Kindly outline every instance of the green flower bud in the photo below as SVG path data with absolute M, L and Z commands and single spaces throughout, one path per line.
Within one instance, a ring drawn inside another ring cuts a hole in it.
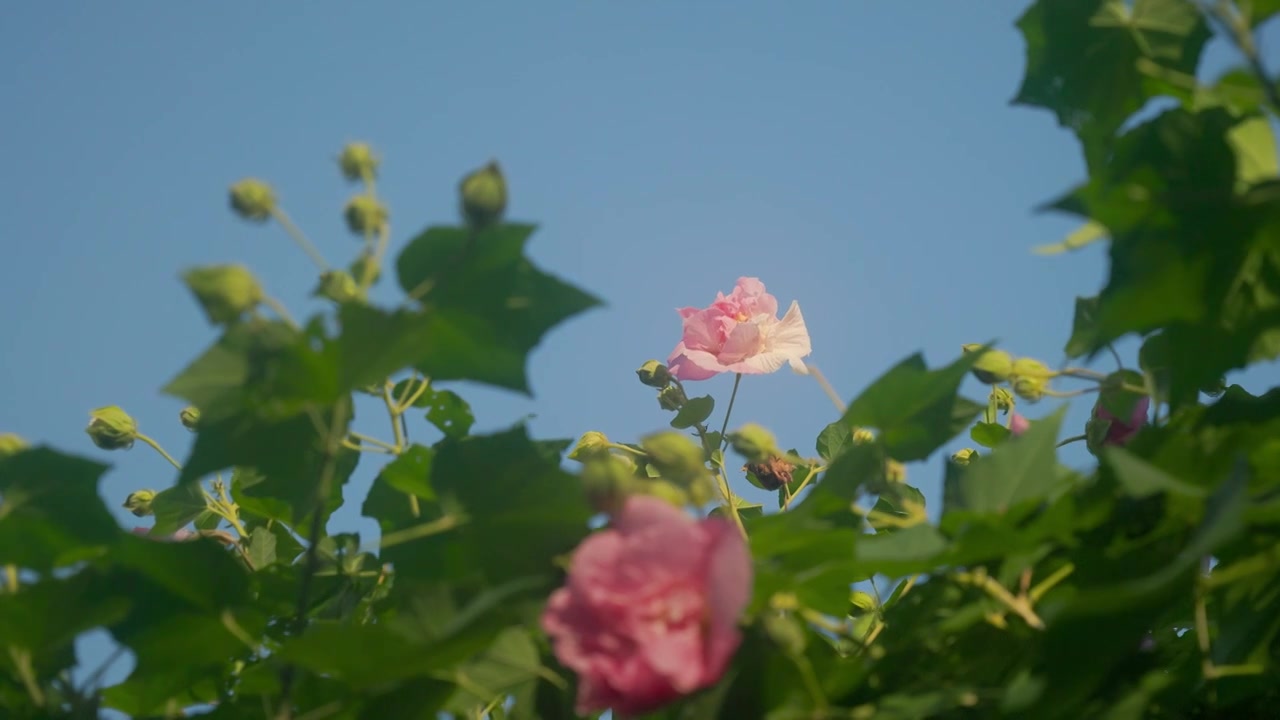
M 1047 380 L 1041 378 L 1025 377 L 1018 377 L 1014 382 L 1013 390 L 1017 397 L 1032 403 L 1038 402 L 1044 396 L 1044 391 L 1048 385 Z
M 1014 360 L 1010 354 L 1001 350 L 987 349 L 972 366 L 971 373 L 981 382 L 992 385 L 1008 380 L 1013 371 Z M 979 344 L 967 344 L 962 346 L 963 353 L 981 352 L 983 346 Z
M 905 483 L 907 478 L 907 472 L 904 464 L 892 459 L 887 459 L 885 463 L 885 476 L 887 481 L 893 483 Z
M 1059 374 L 1043 363 L 1033 358 L 1019 358 L 1013 362 L 1012 369 L 1012 375 L 1017 378 L 1028 378 L 1046 380 L 1056 377 Z
M 351 232 L 361 237 L 368 235 L 376 235 L 385 230 L 389 215 L 388 209 L 376 199 L 367 195 L 358 195 L 351 198 L 345 207 L 344 216 Z
M 993 387 L 991 393 L 994 397 L 997 410 L 1007 413 L 1014 408 L 1015 404 L 1013 395 L 1007 388 L 1001 387 Z
M 735 451 L 742 455 L 751 463 L 761 463 L 772 457 L 784 454 L 777 447 L 775 436 L 765 428 L 753 423 L 749 423 L 726 436 Z
M 189 406 L 180 411 L 180 423 L 190 431 L 195 431 L 200 417 L 200 410 L 194 406 Z
M 459 188 L 462 215 L 468 224 L 476 228 L 486 227 L 500 221 L 505 211 L 507 203 L 507 190 L 505 180 L 497 162 L 493 161 L 486 166 L 467 175 L 460 181 Z
M 568 454 L 567 458 L 581 461 L 610 454 L 610 440 L 602 433 L 590 430 L 582 435 L 573 451 Z
M 657 388 L 664 388 L 668 386 L 672 380 L 668 367 L 656 360 L 648 360 L 636 372 L 641 383 L 647 386 Z
M 764 632 L 774 644 L 785 653 L 795 656 L 803 653 L 807 643 L 807 638 L 804 626 L 790 613 L 770 612 L 761 619 Z
M 969 448 L 964 448 L 951 455 L 951 460 L 958 465 L 967 466 L 975 458 L 980 456 L 975 449 Z
M 230 205 L 235 212 L 245 219 L 256 222 L 264 222 L 270 219 L 276 206 L 276 200 L 273 189 L 265 182 L 257 179 L 247 178 L 233 184 L 230 188 Z
M 850 597 L 850 615 L 857 615 L 872 611 L 876 608 L 876 602 L 872 596 L 862 591 L 852 591 Z
M 642 439 L 641 446 L 650 457 L 650 462 L 662 475 L 675 478 L 698 476 L 706 473 L 704 451 L 688 437 L 680 433 L 672 431 L 663 431 L 648 436 Z
M 201 305 L 210 322 L 216 324 L 229 324 L 234 322 L 261 302 L 264 296 L 263 290 L 256 279 L 246 267 L 237 264 L 209 266 L 189 270 L 183 275 L 183 279 Z
M 323 297 L 338 303 L 348 302 L 359 297 L 359 290 L 355 278 L 348 272 L 341 270 L 330 270 L 321 274 L 319 284 L 313 292 L 313 297 Z
M 142 517 L 154 514 L 151 506 L 157 492 L 151 490 L 140 490 L 129 494 L 122 506 L 127 509 L 136 516 Z
M 672 411 L 676 411 L 683 407 L 687 401 L 687 397 L 683 390 L 677 385 L 671 385 L 662 389 L 658 394 L 658 399 L 659 405 L 663 410 Z
M 338 160 L 342 174 L 349 181 L 359 181 L 368 178 L 374 178 L 380 163 L 380 159 L 368 144 L 356 141 L 345 146 Z
M 875 442 L 875 434 L 870 430 L 863 428 L 855 428 L 852 434 L 852 440 L 855 445 L 861 445 L 873 443 Z
M 105 450 L 129 449 L 139 437 L 135 420 L 117 406 L 107 406 L 93 410 L 90 414 L 91 421 L 85 430 L 96 446 Z
M 603 455 L 592 456 L 584 462 L 581 479 L 588 504 L 597 512 L 613 513 L 621 508 L 627 496 L 632 493 L 637 482 L 635 475 L 636 465 L 630 458 L 607 453 Z
M 704 493 L 691 492 L 692 488 L 700 487 L 700 484 L 696 484 L 687 489 L 661 478 L 651 478 L 649 479 L 640 479 L 633 484 L 631 488 L 632 492 L 658 498 L 676 507 L 683 507 L 691 504 L 696 505 L 703 505 L 708 499 Z
M 16 454 L 28 448 L 29 444 L 21 437 L 16 434 L 10 433 L 0 433 L 0 458 L 8 457 Z

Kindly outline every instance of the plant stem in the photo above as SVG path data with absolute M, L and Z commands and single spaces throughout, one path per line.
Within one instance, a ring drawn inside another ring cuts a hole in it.
M 1029 605 L 1024 598 L 1015 597 L 994 579 L 983 572 L 970 573 L 966 572 L 958 572 L 955 576 L 957 581 L 977 587 L 1002 604 L 1009 610 L 1020 616 L 1030 627 L 1040 630 L 1046 629 L 1044 623 Z
M 282 302 L 271 296 L 264 295 L 261 302 L 268 307 L 283 321 L 292 328 L 297 329 L 298 325 Z
M 1067 577 L 1074 571 L 1075 567 L 1073 563 L 1067 563 L 1061 567 L 1047 578 L 1038 583 L 1028 591 L 1028 596 L 1030 601 L 1033 605 L 1039 601 L 1046 593 Z
M 805 478 L 793 489 L 788 489 L 789 495 L 783 506 L 784 511 L 788 510 L 791 503 L 799 494 L 810 482 L 818 473 L 815 468 L 809 467 Z
M 847 407 L 843 401 L 818 368 L 810 363 L 805 362 L 805 366 L 842 415 L 846 412 Z
M 1083 434 L 1079 435 L 1073 436 L 1067 438 L 1058 443 L 1055 447 L 1062 447 L 1068 444 L 1080 441 L 1087 440 L 1087 436 Z
M 136 438 L 150 446 L 172 465 L 177 469 L 181 471 L 183 469 L 181 464 L 179 463 L 160 446 L 155 440 L 144 434 L 139 433 Z
M 396 451 L 396 447 L 393 445 L 364 434 L 353 431 L 349 431 L 348 436 L 361 442 L 376 446 L 391 451 Z
M 720 448 L 722 452 L 727 448 L 727 442 L 725 436 L 742 376 L 742 373 L 736 373 L 733 386 L 720 433 Z
M 20 585 L 18 567 L 13 564 L 6 564 L 5 570 L 6 587 L 10 593 L 18 593 Z
M 318 250 L 292 221 L 288 215 L 278 207 L 274 207 L 271 213 L 273 218 L 281 225 L 294 241 L 312 261 L 322 273 L 329 270 L 329 266 Z
M 1263 64 L 1252 33 L 1244 20 L 1234 8 L 1229 0 L 1218 0 L 1208 10 L 1228 31 L 1233 42 L 1245 58 L 1264 91 L 1274 111 L 1280 114 L 1280 90 L 1271 80 Z
M 399 419 L 401 413 L 392 397 L 391 392 L 394 386 L 389 380 L 383 387 L 383 396 L 384 404 L 390 416 L 394 439 L 393 449 L 398 454 L 404 451 L 404 434 Z
M 451 530 L 463 524 L 455 515 L 447 515 L 436 520 L 383 535 L 377 548 L 383 549 L 411 541 L 433 536 Z

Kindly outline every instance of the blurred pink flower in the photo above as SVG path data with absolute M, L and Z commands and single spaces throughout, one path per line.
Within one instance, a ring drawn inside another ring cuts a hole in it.
M 566 585 L 552 593 L 541 622 L 553 642 L 557 658 L 579 676 L 576 711 L 584 715 L 609 708 L 621 715 L 641 715 L 719 680 L 741 640 L 737 622 L 751 595 L 752 571 L 747 545 L 734 525 L 720 518 L 695 519 L 657 497 L 632 495 L 609 528 L 592 534 L 575 550 Z
M 1019 436 L 1026 432 L 1030 427 L 1030 421 L 1016 412 L 1014 412 L 1010 420 L 1009 429 L 1013 436 Z
M 678 311 L 683 320 L 683 337 L 667 361 L 671 374 L 679 380 L 704 380 L 720 373 L 764 374 L 774 372 L 789 363 L 794 371 L 804 374 L 808 372 L 802 359 L 811 353 L 810 338 L 798 304 L 794 300 L 781 320 L 777 317 L 778 305 L 776 298 L 765 291 L 765 286 L 759 279 L 742 277 L 728 297 L 718 291 L 716 300 L 706 309 L 687 307 Z
M 1105 408 L 1100 400 L 1095 405 L 1093 411 L 1093 417 L 1097 419 L 1111 422 L 1102 445 L 1126 445 L 1147 422 L 1150 404 L 1149 397 L 1143 395 L 1135 405 L 1130 417 L 1126 420 L 1122 420 L 1116 417 Z
M 165 542 L 173 542 L 189 540 L 197 536 L 196 532 L 183 528 L 177 530 L 174 534 L 166 536 L 167 535 L 150 536 L 151 529 L 143 527 L 136 527 L 131 530 L 133 534 L 145 537 L 149 539 Z

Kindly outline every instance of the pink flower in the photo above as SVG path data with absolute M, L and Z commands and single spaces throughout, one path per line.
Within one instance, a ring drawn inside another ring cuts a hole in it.
M 1111 422 L 1102 445 L 1126 445 L 1147 422 L 1150 402 L 1149 397 L 1143 395 L 1135 404 L 1130 417 L 1127 421 L 1121 420 L 1108 411 L 1100 401 L 1094 405 L 1093 417 L 1100 420 L 1105 420 Z
M 583 715 L 609 708 L 620 715 L 639 715 L 656 709 L 682 696 L 715 683 L 724 672 L 742 637 L 736 624 L 751 594 L 752 570 L 746 544 L 734 525 L 718 517 L 699 520 L 652 496 L 631 496 L 609 528 L 592 534 L 575 550 L 566 585 L 551 594 L 541 624 L 553 641 L 557 658 L 579 676 L 576 711 Z
M 1013 436 L 1019 436 L 1026 432 L 1030 427 L 1030 421 L 1016 412 L 1014 412 L 1010 420 L 1008 429 Z
M 703 380 L 720 373 L 764 374 L 774 372 L 788 362 L 797 373 L 808 373 L 802 359 L 811 353 L 811 342 L 798 303 L 793 301 L 784 317 L 777 319 L 778 304 L 776 298 L 766 292 L 764 284 L 756 278 L 742 277 L 728 297 L 719 292 L 715 301 L 706 309 L 688 307 L 678 310 L 683 320 L 683 337 L 667 361 L 671 374 L 681 380 Z

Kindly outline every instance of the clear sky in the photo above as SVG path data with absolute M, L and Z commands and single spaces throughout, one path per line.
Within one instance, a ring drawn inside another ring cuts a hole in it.
M 7 316 L 0 353 L 0 429 L 114 464 L 101 493 L 127 527 L 138 523 L 118 506 L 132 489 L 169 487 L 176 474 L 147 447 L 109 454 L 94 448 L 83 431 L 91 408 L 118 403 L 175 455 L 183 457 L 192 438 L 176 421 L 182 402 L 157 391 L 217 337 L 177 277 L 194 264 L 246 262 L 299 317 L 316 311 L 314 269 L 279 228 L 247 225 L 227 209 L 226 186 L 249 174 L 273 182 L 287 210 L 335 264 L 359 249 L 339 213 L 352 188 L 340 178 L 333 158 L 347 140 L 369 140 L 385 158 L 379 189 L 391 208 L 395 247 L 429 224 L 455 222 L 455 185 L 461 174 L 497 157 L 510 183 L 510 218 L 540 223 L 530 254 L 546 269 L 599 295 L 608 304 L 553 331 L 529 360 L 534 399 L 465 385 L 481 431 L 505 428 L 528 414 L 537 437 L 575 437 L 590 429 L 630 442 L 670 420 L 632 373 L 647 358 L 665 359 L 679 338 L 678 306 L 705 305 L 740 276 L 758 276 L 784 307 L 798 299 L 812 335 L 815 362 L 847 400 L 904 356 L 922 349 L 932 366 L 952 361 L 962 344 L 998 338 L 1008 350 L 1060 365 L 1075 295 L 1096 293 L 1106 276 L 1102 245 L 1064 258 L 1036 257 L 1029 248 L 1061 238 L 1077 221 L 1033 211 L 1084 177 L 1078 145 L 1047 111 L 1009 106 L 1023 73 L 1024 45 L 1013 24 L 1028 2 L 735 2 L 347 3 L 319 0 L 306 3 L 14 3 L 0 10 L 0 243 L 0 304 Z M 733 422 L 758 421 L 805 454 L 837 412 L 813 381 L 784 371 L 743 381 Z M 358 510 L 378 462 L 364 462 L 330 528 L 377 534 Z M 908 473 L 938 511 L 942 457 L 968 444 L 963 437 Z M 1274 69 L 1280 68 L 1280 34 L 1271 26 L 1262 49 Z M 1215 41 L 1205 70 L 1215 73 L 1236 57 Z M 1255 391 L 1278 380 L 1272 365 L 1240 380 Z M 1082 431 L 1088 400 L 1074 404 L 1064 435 Z M 692 385 L 727 401 L 730 377 Z M 369 405 L 361 429 L 386 430 Z M 1022 409 L 1033 419 L 1057 407 L 1048 401 Z M 736 487 L 754 501 L 770 499 L 738 478 Z M 399 291 L 387 281 L 377 297 L 391 303 Z M 1070 462 L 1088 463 L 1084 449 L 1072 445 Z M 83 656 L 100 658 L 104 641 L 95 640 Z

